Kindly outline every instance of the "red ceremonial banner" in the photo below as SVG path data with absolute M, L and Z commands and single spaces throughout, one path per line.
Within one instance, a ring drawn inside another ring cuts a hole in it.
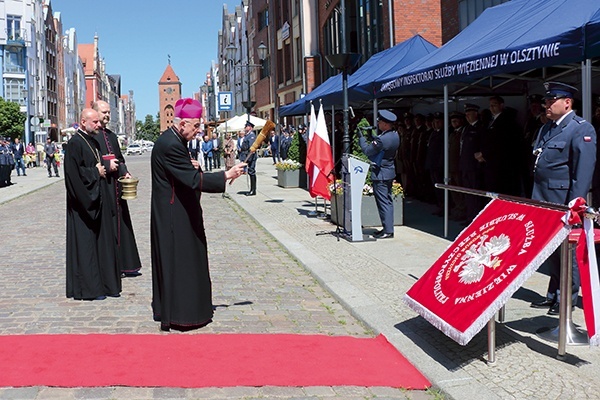
M 448 336 L 462 345 L 466 345 L 487 323 L 512 295 L 535 271 L 541 264 L 566 238 L 570 227 L 564 223 L 565 212 L 496 199 L 491 201 L 467 228 L 457 238 L 425 274 L 409 289 L 404 298 L 407 305 Z

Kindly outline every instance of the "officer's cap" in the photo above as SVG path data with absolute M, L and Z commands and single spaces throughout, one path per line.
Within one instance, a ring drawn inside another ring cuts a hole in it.
M 544 97 L 546 99 L 574 98 L 574 94 L 579 91 L 574 87 L 563 83 L 557 82 L 545 82 L 544 85 L 546 89 L 546 93 Z
M 480 108 L 481 107 L 475 104 L 470 103 L 466 103 L 465 105 L 464 103 L 464 112 L 473 111 L 474 111 L 478 112 Z
M 248 120 L 247 122 L 246 120 L 245 127 L 249 127 L 254 128 L 255 125 L 250 121 Z
M 457 111 L 455 111 L 450 114 L 450 119 L 462 119 L 466 116 L 462 113 Z
M 409 112 L 405 112 L 407 113 L 404 113 L 403 118 L 406 119 L 410 119 L 414 118 L 413 114 Z
M 444 118 L 444 114 L 441 112 L 435 112 L 433 115 L 433 119 L 443 120 Z
M 380 110 L 378 113 L 378 120 L 390 123 L 392 123 L 396 122 L 397 118 L 397 116 L 392 112 L 388 110 Z

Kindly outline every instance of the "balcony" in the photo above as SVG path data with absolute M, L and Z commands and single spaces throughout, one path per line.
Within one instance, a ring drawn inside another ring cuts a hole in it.
M 25 74 L 25 68 L 22 66 L 11 64 L 5 64 L 3 70 L 4 73 L 13 74 Z
M 25 38 L 18 34 L 16 35 L 8 35 L 7 40 L 7 46 L 25 47 Z

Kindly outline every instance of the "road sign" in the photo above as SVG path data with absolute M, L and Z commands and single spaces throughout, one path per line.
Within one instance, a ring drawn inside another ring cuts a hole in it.
M 218 110 L 221 111 L 232 111 L 233 107 L 232 102 L 232 92 L 219 92 L 218 95 Z

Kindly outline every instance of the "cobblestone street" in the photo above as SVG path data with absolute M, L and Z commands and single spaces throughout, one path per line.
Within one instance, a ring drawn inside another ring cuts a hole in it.
M 3 259 L 0 268 L 0 334 L 82 334 L 87 333 L 164 334 L 159 329 L 159 323 L 153 322 L 150 306 L 151 292 L 150 239 L 150 179 L 149 154 L 127 158 L 128 166 L 133 175 L 139 177 L 138 199 L 129 202 L 143 266 L 141 277 L 124 279 L 122 296 L 101 301 L 77 301 L 65 298 L 65 188 L 62 179 L 49 186 L 0 205 L 0 212 L 11 222 L 3 225 L 0 249 Z M 369 336 L 374 335 L 351 315 L 319 285 L 316 281 L 280 244 L 233 201 L 220 195 L 211 194 L 202 196 L 216 310 L 213 322 L 203 329 L 182 334 L 226 333 L 285 333 Z M 276 387 L 188 389 L 166 388 L 60 388 L 33 387 L 29 388 L 0 388 L 1 399 L 118 399 L 291 398 L 326 398 L 361 399 L 368 398 L 419 399 L 432 398 L 433 394 L 420 391 L 409 392 L 390 388 L 339 387 L 287 388 Z M 28 175 L 45 174 L 39 167 Z

